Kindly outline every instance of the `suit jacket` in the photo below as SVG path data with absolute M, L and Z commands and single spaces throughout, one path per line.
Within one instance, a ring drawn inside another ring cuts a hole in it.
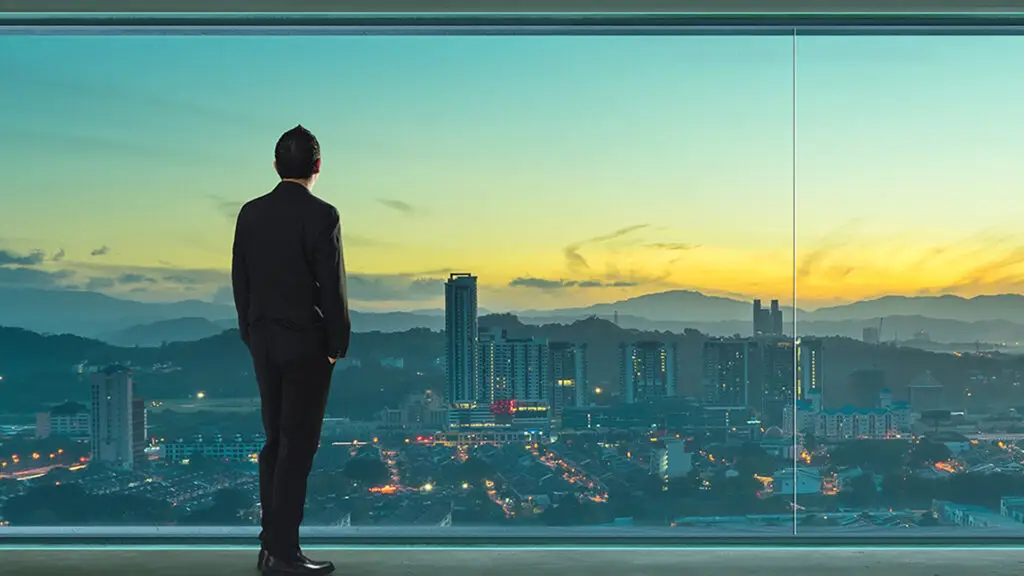
M 319 330 L 326 334 L 327 356 L 343 358 L 349 348 L 351 325 L 348 304 L 339 214 L 336 208 L 315 196 L 301 184 L 282 181 L 271 192 L 246 203 L 238 215 L 233 243 L 232 282 L 241 338 L 248 345 L 252 329 L 264 323 L 273 323 L 300 331 Z

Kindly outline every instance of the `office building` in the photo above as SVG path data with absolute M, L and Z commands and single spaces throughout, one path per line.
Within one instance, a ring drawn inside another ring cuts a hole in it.
M 452 404 L 477 402 L 478 352 L 477 277 L 464 273 L 451 274 L 445 285 L 446 366 L 446 403 Z
M 137 450 L 139 429 L 135 423 L 138 407 L 133 398 L 133 383 L 130 370 L 122 366 L 113 365 L 95 372 L 91 375 L 92 392 L 91 421 L 91 461 L 102 462 L 126 469 L 132 469 L 137 461 Z
M 620 384 L 625 403 L 630 404 L 647 402 L 676 395 L 676 345 L 654 341 L 644 341 L 620 345 Z

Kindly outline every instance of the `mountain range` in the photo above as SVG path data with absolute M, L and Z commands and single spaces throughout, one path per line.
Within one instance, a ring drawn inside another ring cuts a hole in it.
M 46 334 L 74 334 L 121 346 L 158 346 L 164 342 L 190 341 L 212 336 L 235 325 L 235 309 L 229 304 L 193 300 L 165 303 L 148 303 L 111 297 L 97 292 L 0 288 L 0 326 L 18 327 Z M 883 339 L 908 339 L 922 331 L 938 342 L 1024 342 L 1024 295 L 1008 294 L 967 298 L 955 296 L 890 296 L 808 311 L 796 309 L 801 334 L 834 335 L 858 338 L 865 327 L 878 325 L 884 317 Z M 752 313 L 751 302 L 688 291 L 668 291 L 583 307 L 549 310 L 526 310 L 515 313 L 524 324 L 538 325 L 561 323 L 594 316 L 611 320 L 617 315 L 622 328 L 679 332 L 689 327 L 713 335 L 750 334 Z M 399 332 L 415 328 L 444 329 L 444 316 L 441 308 L 403 312 L 352 312 L 354 330 L 358 332 Z M 792 320 L 793 308 L 783 308 L 787 325 Z

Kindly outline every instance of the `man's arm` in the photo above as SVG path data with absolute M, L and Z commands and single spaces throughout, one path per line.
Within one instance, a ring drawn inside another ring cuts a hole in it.
M 335 359 L 346 357 L 350 342 L 351 324 L 348 306 L 346 280 L 341 237 L 340 219 L 337 209 L 332 206 L 324 228 L 320 230 L 313 242 L 313 272 L 320 290 L 320 306 L 326 326 L 328 341 L 328 356 Z
M 242 243 L 242 211 L 240 211 L 236 224 L 232 252 L 232 262 L 231 273 L 233 293 L 238 319 L 240 337 L 245 344 L 249 345 L 249 314 L 250 292 L 249 278 Z

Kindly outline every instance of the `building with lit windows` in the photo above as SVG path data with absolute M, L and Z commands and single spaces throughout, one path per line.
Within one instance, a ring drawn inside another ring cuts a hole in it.
M 264 444 L 265 438 L 261 435 L 246 437 L 238 435 L 229 438 L 225 438 L 219 435 L 209 438 L 198 435 L 188 440 L 180 439 L 162 446 L 163 459 L 173 463 L 186 463 L 192 458 L 198 455 L 213 460 L 239 462 L 258 462 L 258 455 Z
M 811 390 L 824 390 L 824 382 L 822 340 L 815 338 L 802 338 L 797 342 L 796 351 L 797 380 L 799 388 L 798 394 L 801 398 Z
M 793 405 L 794 395 L 799 393 L 794 390 L 796 379 L 794 345 L 792 339 L 776 337 L 760 338 L 757 346 L 761 363 L 759 374 L 760 387 L 755 385 L 754 389 L 760 388 L 760 399 L 754 402 L 752 407 L 759 411 L 764 422 L 769 425 L 780 425 L 783 420 L 783 410 Z
M 676 344 L 654 341 L 643 341 L 620 345 L 620 387 L 626 404 L 641 403 L 668 397 L 674 397 L 676 393 L 677 378 L 676 361 Z
M 693 469 L 693 454 L 687 452 L 685 442 L 681 440 L 665 440 L 653 448 L 650 459 L 650 473 L 666 480 L 688 476 Z
M 703 364 L 702 383 L 704 403 L 708 406 L 746 408 L 753 405 L 753 400 L 760 394 L 760 364 L 757 360 L 759 353 L 757 342 L 749 339 L 713 339 L 705 342 L 703 349 Z
M 562 416 L 566 408 L 579 408 L 588 405 L 587 362 L 587 345 L 567 342 L 550 342 L 548 359 L 550 396 L 553 426 L 557 427 L 561 426 Z
M 545 339 L 523 338 L 509 338 L 505 330 L 499 331 L 481 331 L 478 340 L 478 374 L 477 378 L 478 402 L 490 405 L 499 400 L 513 400 L 531 402 L 548 402 L 550 398 L 549 355 L 548 343 Z

